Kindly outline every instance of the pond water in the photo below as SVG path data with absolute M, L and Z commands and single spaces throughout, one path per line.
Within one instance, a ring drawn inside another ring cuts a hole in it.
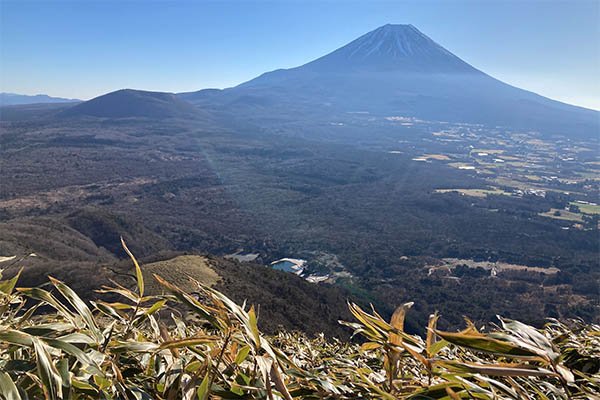
M 282 271 L 295 273 L 296 271 L 297 270 L 293 268 L 297 265 L 287 260 L 283 260 L 275 263 L 270 266 L 274 269 L 280 270 Z

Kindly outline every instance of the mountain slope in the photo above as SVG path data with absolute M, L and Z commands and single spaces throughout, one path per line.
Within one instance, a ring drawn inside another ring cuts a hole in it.
M 56 97 L 52 97 L 44 94 L 32 95 L 23 95 L 19 94 L 2 92 L 0 95 L 0 107 L 4 106 L 17 105 L 35 104 L 46 103 L 70 103 L 79 102 L 82 100 Z
M 193 106 L 186 102 L 169 93 L 155 92 L 126 89 L 116 91 L 106 94 L 77 105 L 60 113 L 60 116 L 69 117 L 75 117 L 88 116 L 106 118 L 129 118 L 134 117 L 156 119 L 191 116 L 199 112 Z
M 12 277 L 23 267 L 19 285 L 36 286 L 45 283 L 48 275 L 64 281 L 87 299 L 95 299 L 99 297 L 95 291 L 103 285 L 111 285 L 111 280 L 132 288 L 135 284 L 131 261 L 120 247 L 120 239 L 113 236 L 109 225 L 118 226 L 132 252 L 138 257 L 145 277 L 147 293 L 156 294 L 162 292 L 151 274 L 156 273 L 192 292 L 196 290 L 189 277 L 217 288 L 241 303 L 246 300 L 251 304 L 259 305 L 264 321 L 260 326 L 268 332 L 275 332 L 281 327 L 291 330 L 301 330 L 310 334 L 324 332 L 328 335 L 342 337 L 348 335 L 346 330 L 336 322 L 341 319 L 348 320 L 350 316 L 346 307 L 346 299 L 366 301 L 342 289 L 330 285 L 310 283 L 294 274 L 278 271 L 263 265 L 252 263 L 242 263 L 211 255 L 182 254 L 171 250 L 169 244 L 134 218 L 112 215 L 108 213 L 85 210 L 65 217 L 53 218 L 30 218 L 0 222 L 0 265 L 5 277 Z M 109 233 L 103 241 L 98 241 L 98 235 L 103 232 Z M 147 247 L 145 243 L 147 238 L 152 242 Z
M 309 113 L 366 111 L 376 115 L 398 115 L 445 121 L 479 123 L 488 125 L 540 130 L 549 133 L 589 135 L 598 134 L 599 112 L 562 103 L 506 84 L 476 69 L 436 43 L 411 25 L 385 25 L 320 58 L 299 67 L 272 71 L 233 88 L 222 90 L 218 96 L 214 91 L 183 94 L 182 98 L 198 104 L 220 104 L 227 107 L 256 108 L 256 104 L 275 104 L 282 109 L 296 108 Z

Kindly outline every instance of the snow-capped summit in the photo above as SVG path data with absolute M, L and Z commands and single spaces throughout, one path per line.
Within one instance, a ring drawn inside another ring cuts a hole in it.
M 365 59 L 374 55 L 385 56 L 396 59 L 403 58 L 430 52 L 440 50 L 449 54 L 446 50 L 439 46 L 426 36 L 419 31 L 412 25 L 399 25 L 387 24 L 368 33 L 360 37 L 343 48 L 349 59 Z
M 333 52 L 305 65 L 308 69 L 319 70 L 335 69 L 339 71 L 344 69 L 359 70 L 399 70 L 406 71 L 456 73 L 477 73 L 478 71 L 435 42 L 412 25 L 388 24 L 367 33 Z

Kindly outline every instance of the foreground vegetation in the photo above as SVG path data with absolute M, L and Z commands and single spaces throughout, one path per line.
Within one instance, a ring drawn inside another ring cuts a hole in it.
M 102 288 L 99 292 L 123 297 L 119 302 L 94 301 L 89 305 L 64 283 L 51 277 L 47 288 L 16 288 L 18 276 L 0 281 L 0 396 L 5 399 L 243 399 L 259 398 L 280 399 L 306 398 L 321 399 L 454 399 L 467 398 L 490 399 L 584 399 L 600 397 L 600 327 L 577 322 L 563 323 L 552 319 L 542 331 L 514 320 L 500 319 L 500 325 L 481 331 L 468 321 L 466 329 L 460 332 L 439 331 L 436 326 L 438 315 L 431 316 L 423 337 L 404 333 L 404 318 L 412 303 L 401 305 L 387 322 L 374 310 L 367 311 L 352 303 L 348 305 L 356 321 L 341 323 L 352 329 L 361 342 L 355 343 L 308 337 L 299 333 L 283 332 L 271 337 L 263 336 L 258 327 L 258 313 L 254 306 L 238 305 L 217 290 L 196 281 L 197 291 L 191 295 L 155 274 L 154 279 L 165 289 L 162 295 L 145 296 L 144 276 L 138 263 L 125 247 L 134 262 L 137 287 L 133 290 L 117 284 Z

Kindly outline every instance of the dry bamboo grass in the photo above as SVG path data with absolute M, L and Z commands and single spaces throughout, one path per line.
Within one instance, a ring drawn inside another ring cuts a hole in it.
M 600 327 L 576 321 L 565 323 L 552 319 L 542 331 L 516 321 L 503 319 L 490 332 L 480 332 L 470 321 L 463 332 L 444 332 L 436 329 L 437 315 L 432 315 L 424 338 L 403 332 L 404 318 L 411 304 L 401 305 L 388 322 L 374 310 L 366 311 L 355 304 L 348 304 L 356 322 L 343 322 L 364 340 L 362 344 L 307 337 L 299 333 L 285 332 L 268 338 L 260 332 L 254 307 L 236 304 L 221 293 L 199 282 L 193 282 L 201 296 L 193 296 L 158 276 L 153 277 L 164 290 L 162 295 L 145 295 L 142 269 L 129 251 L 139 282 L 134 290 L 116 284 L 98 291 L 122 296 L 122 302 L 85 302 L 64 283 L 50 277 L 50 290 L 39 288 L 16 288 L 18 275 L 8 280 L 0 280 L 0 397 L 7 400 L 30 399 L 315 399 L 581 399 L 600 398 Z M 198 315 L 200 322 L 187 322 L 178 310 L 182 304 Z M 35 312 L 41 307 L 53 310 L 42 314 Z

